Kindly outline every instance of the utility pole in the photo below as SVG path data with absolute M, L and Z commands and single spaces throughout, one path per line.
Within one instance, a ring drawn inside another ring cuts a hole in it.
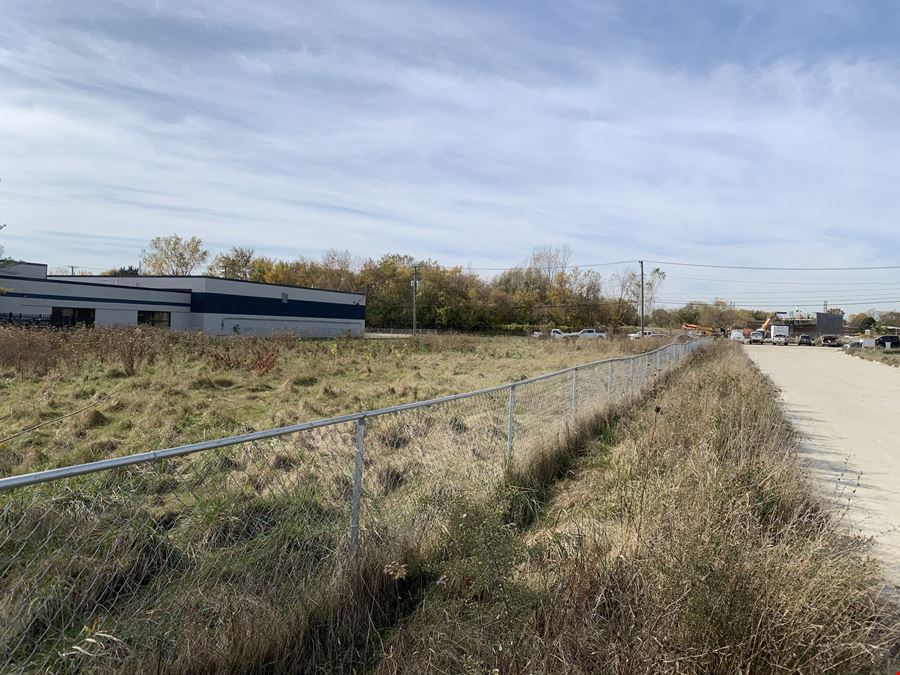
M 643 339 L 644 335 L 644 261 L 640 260 L 641 289 L 640 314 L 640 339 Z
M 823 302 L 823 313 L 827 313 L 828 309 L 828 304 L 827 300 Z
M 413 279 L 411 283 L 413 296 L 412 299 L 412 333 L 415 337 L 417 330 L 416 320 L 417 306 L 417 297 L 418 275 L 418 265 L 414 265 L 413 270 Z
M 74 266 L 70 266 L 71 272 L 71 276 L 75 276 L 75 271 L 74 273 L 75 268 Z

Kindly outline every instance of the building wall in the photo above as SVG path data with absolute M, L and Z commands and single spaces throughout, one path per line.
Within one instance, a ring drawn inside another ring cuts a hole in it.
M 109 286 L 149 289 L 168 289 L 189 290 L 191 294 L 191 317 L 177 323 L 173 315 L 172 329 L 192 329 L 218 335 L 244 334 L 261 335 L 282 331 L 290 331 L 302 336 L 310 337 L 361 336 L 365 329 L 365 295 L 361 294 L 205 277 L 68 277 L 53 277 L 79 283 L 94 281 Z
M 96 325 L 115 325 L 120 321 L 126 325 L 136 324 L 137 310 L 168 311 L 173 317 L 177 314 L 190 314 L 190 297 L 188 293 L 147 289 L 121 288 L 111 289 L 103 285 L 91 284 L 75 284 L 57 280 L 6 276 L 0 275 L 0 285 L 5 291 L 0 297 L 0 315 L 50 316 L 53 307 L 83 308 L 94 308 Z
M 364 320 L 328 320 L 298 317 L 288 317 L 205 313 L 197 316 L 202 316 L 202 330 L 207 333 L 218 335 L 266 335 L 279 332 L 291 332 L 301 337 L 315 338 L 348 336 L 359 337 L 363 335 L 365 329 Z
M 100 326 L 128 326 L 137 324 L 137 310 L 131 309 L 98 309 L 95 310 L 95 325 Z
M 25 278 L 42 279 L 46 279 L 47 275 L 47 265 L 38 263 L 18 262 L 13 263 L 0 266 L 0 275 L 4 276 Z
M 816 330 L 819 335 L 843 335 L 844 330 L 843 323 L 843 316 L 820 312 L 816 314 Z

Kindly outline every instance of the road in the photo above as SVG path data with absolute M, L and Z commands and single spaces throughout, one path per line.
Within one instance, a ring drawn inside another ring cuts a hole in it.
M 748 345 L 744 348 L 763 373 L 769 376 L 781 390 L 788 417 L 803 435 L 802 459 L 828 492 L 845 503 L 850 499 L 848 513 L 851 524 L 864 534 L 875 536 L 892 579 L 900 580 L 900 369 L 846 355 L 837 349 L 818 347 Z

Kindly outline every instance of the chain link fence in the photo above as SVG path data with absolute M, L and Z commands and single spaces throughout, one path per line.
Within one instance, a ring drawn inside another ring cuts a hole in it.
M 220 653 L 261 626 L 285 626 L 316 606 L 359 551 L 375 541 L 405 540 L 424 547 L 439 529 L 449 501 L 459 496 L 487 494 L 501 486 L 511 467 L 523 466 L 589 416 L 632 398 L 702 344 L 697 341 L 673 344 L 640 355 L 606 360 L 475 392 L 0 480 L 0 672 L 59 672 L 191 669 L 191 659 L 202 653 Z

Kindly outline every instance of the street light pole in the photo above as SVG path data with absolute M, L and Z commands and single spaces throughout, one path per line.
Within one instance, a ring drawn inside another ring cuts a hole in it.
M 640 338 L 643 339 L 644 335 L 644 312 L 645 308 L 644 303 L 644 261 L 640 260 L 641 289 L 640 312 Z
M 413 295 L 412 300 L 412 333 L 415 337 L 417 330 L 417 296 L 418 274 L 418 266 L 414 265 L 413 271 L 412 290 Z

